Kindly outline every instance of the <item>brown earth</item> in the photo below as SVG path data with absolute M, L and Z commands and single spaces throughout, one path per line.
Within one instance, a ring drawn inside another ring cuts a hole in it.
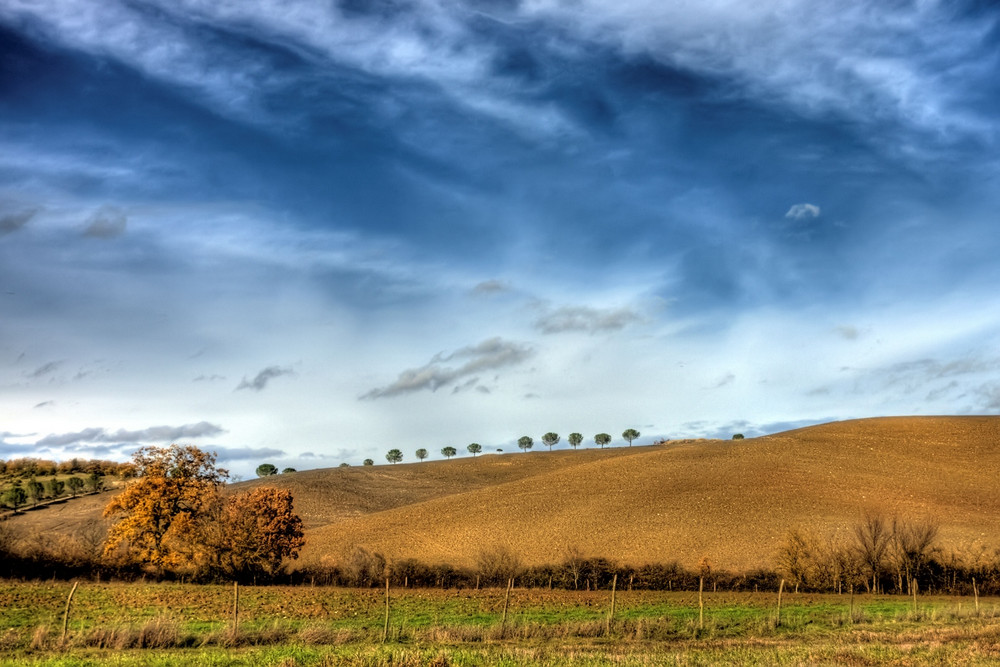
M 522 453 L 409 464 L 313 470 L 232 485 L 234 490 L 264 484 L 290 488 L 307 530 L 307 545 L 299 563 L 336 561 L 357 544 L 393 559 L 412 557 L 422 561 L 471 565 L 481 549 L 502 545 L 513 549 L 529 563 L 559 562 L 570 545 L 591 556 L 602 556 L 633 564 L 676 560 L 691 567 L 704 555 L 717 567 L 737 570 L 772 565 L 776 551 L 791 528 L 808 528 L 824 533 L 845 535 L 867 509 L 907 518 L 932 520 L 941 525 L 941 542 L 957 549 L 980 544 L 1000 548 L 1000 417 L 898 417 L 837 422 L 741 441 L 676 441 L 654 446 Z M 35 531 L 68 530 L 77 522 L 97 516 L 111 495 L 103 494 L 32 512 L 14 520 Z

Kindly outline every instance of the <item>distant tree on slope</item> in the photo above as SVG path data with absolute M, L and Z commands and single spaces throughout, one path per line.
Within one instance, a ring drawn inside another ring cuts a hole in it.
M 479 453 L 482 451 L 481 445 L 477 443 L 472 443 L 467 447 L 467 451 L 475 457 Z
M 457 454 L 456 448 L 451 446 L 447 446 L 441 449 L 442 455 L 449 459 Z
M 278 468 L 274 465 L 270 463 L 261 463 L 256 469 L 256 473 L 258 477 L 266 477 L 272 475 L 278 474 Z
M 610 435 L 606 433 L 600 433 L 596 435 L 595 434 L 594 439 L 595 443 L 599 445 L 603 449 L 604 446 L 611 442 L 612 439 Z
M 27 500 L 27 494 L 20 484 L 14 484 L 5 491 L 3 497 L 5 503 L 13 509 L 16 514 L 20 507 L 26 504 Z
M 575 432 L 568 435 L 568 443 L 575 449 L 582 443 L 583 439 L 582 434 Z
M 518 447 L 526 452 L 533 447 L 533 439 L 529 436 L 522 436 L 518 441 Z
M 33 477 L 26 483 L 26 489 L 29 500 L 35 505 L 43 498 L 44 492 L 44 485 Z
M 551 448 L 560 441 L 560 436 L 553 432 L 548 432 L 542 436 L 542 441 L 549 449 L 551 452 Z
M 640 432 L 631 428 L 624 431 L 622 435 L 623 439 L 627 440 L 630 446 L 632 445 L 632 441 L 640 437 Z
M 418 459 L 422 461 L 428 457 L 428 451 L 424 448 L 420 448 L 416 450 L 415 454 Z
M 394 448 L 389 450 L 386 455 L 386 458 L 390 463 L 395 464 L 403 460 L 403 456 L 402 452 L 398 449 Z
M 84 480 L 78 476 L 71 476 L 66 482 L 71 495 L 75 498 L 80 491 L 84 488 Z

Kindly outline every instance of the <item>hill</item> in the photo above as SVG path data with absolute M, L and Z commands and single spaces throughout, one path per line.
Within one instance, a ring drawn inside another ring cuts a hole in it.
M 719 568 L 742 569 L 771 564 L 789 528 L 812 528 L 822 533 L 846 533 L 866 509 L 940 523 L 942 542 L 958 547 L 978 542 L 1000 547 L 1000 417 L 899 417 L 836 422 L 742 441 L 683 441 L 651 446 L 533 452 L 409 464 L 313 470 L 232 485 L 235 490 L 265 484 L 290 488 L 307 529 L 307 545 L 300 562 L 334 562 L 357 544 L 395 558 L 414 557 L 423 561 L 471 565 L 480 549 L 501 544 L 519 553 L 529 563 L 559 562 L 568 546 L 578 547 L 585 555 L 606 557 L 633 564 L 675 560 L 690 566 L 706 555 Z M 108 493 L 18 517 L 34 531 L 69 530 L 77 522 L 99 515 Z

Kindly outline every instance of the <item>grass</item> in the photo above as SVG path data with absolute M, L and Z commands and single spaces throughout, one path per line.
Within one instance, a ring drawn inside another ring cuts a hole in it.
M 82 583 L 74 599 L 66 642 L 60 639 L 68 583 L 0 583 L 0 665 L 88 665 L 109 663 L 124 665 L 204 664 L 211 665 L 458 665 L 499 664 L 600 665 L 803 664 L 941 663 L 990 664 L 1000 660 L 1000 600 L 984 599 L 978 615 L 968 599 L 930 596 L 920 598 L 916 613 L 909 598 L 856 596 L 854 619 L 849 618 L 848 596 L 800 594 L 784 596 L 781 626 L 775 623 L 774 594 L 706 593 L 704 628 L 699 627 L 696 593 L 619 592 L 618 611 L 610 633 L 606 630 L 608 593 L 514 589 L 507 626 L 500 626 L 504 591 L 394 590 L 388 643 L 381 643 L 384 603 L 381 591 L 306 587 L 247 587 L 241 590 L 240 631 L 234 634 L 231 623 L 232 588 L 175 584 Z

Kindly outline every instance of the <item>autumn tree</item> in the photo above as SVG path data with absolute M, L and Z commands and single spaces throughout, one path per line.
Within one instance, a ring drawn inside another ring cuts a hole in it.
M 415 454 L 418 460 L 422 461 L 428 457 L 428 451 L 424 448 L 420 448 L 416 450 Z
M 582 434 L 575 432 L 568 435 L 568 444 L 575 449 L 582 443 L 583 439 Z
M 257 476 L 262 478 L 267 476 L 274 475 L 278 473 L 278 468 L 274 465 L 270 463 L 262 463 L 256 468 L 256 472 Z
M 178 565 L 190 559 L 190 548 L 204 519 L 210 515 L 216 504 L 219 488 L 228 472 L 215 466 L 216 454 L 204 452 L 193 446 L 172 445 L 162 448 L 147 446 L 138 450 L 133 456 L 137 478 L 110 501 L 103 515 L 115 521 L 109 530 L 105 550 L 106 554 L 122 553 L 126 560 L 146 564 L 160 571 Z
M 482 451 L 481 445 L 477 443 L 472 443 L 467 446 L 467 451 L 475 457 L 475 456 Z
M 542 443 L 548 447 L 551 452 L 552 447 L 560 441 L 560 436 L 553 432 L 547 432 L 542 437 Z
M 390 463 L 395 464 L 403 460 L 403 455 L 399 449 L 395 449 L 395 448 L 388 451 L 386 455 L 386 458 Z
M 71 494 L 74 499 L 84 487 L 84 481 L 78 476 L 72 476 L 66 480 L 66 484 Z
M 221 573 L 239 580 L 254 580 L 258 577 L 271 577 L 279 572 L 285 559 L 296 559 L 305 542 L 301 518 L 293 512 L 293 500 L 291 492 L 286 489 L 260 487 L 232 497 L 221 503 L 221 511 L 214 516 L 215 526 L 208 527 L 215 539 L 207 541 L 214 549 L 214 559 Z
M 630 446 L 632 445 L 632 441 L 640 437 L 640 432 L 634 429 L 630 428 L 625 430 L 622 434 L 623 439 L 627 440 Z
M 596 435 L 595 434 L 594 439 L 595 443 L 599 445 L 603 449 L 604 446 L 611 442 L 612 439 L 610 435 L 606 433 L 600 433 Z
M 457 454 L 456 448 L 451 446 L 447 446 L 441 449 L 442 455 L 449 459 Z
M 529 436 L 522 436 L 517 443 L 519 448 L 526 452 L 532 448 L 534 443 L 532 438 Z

